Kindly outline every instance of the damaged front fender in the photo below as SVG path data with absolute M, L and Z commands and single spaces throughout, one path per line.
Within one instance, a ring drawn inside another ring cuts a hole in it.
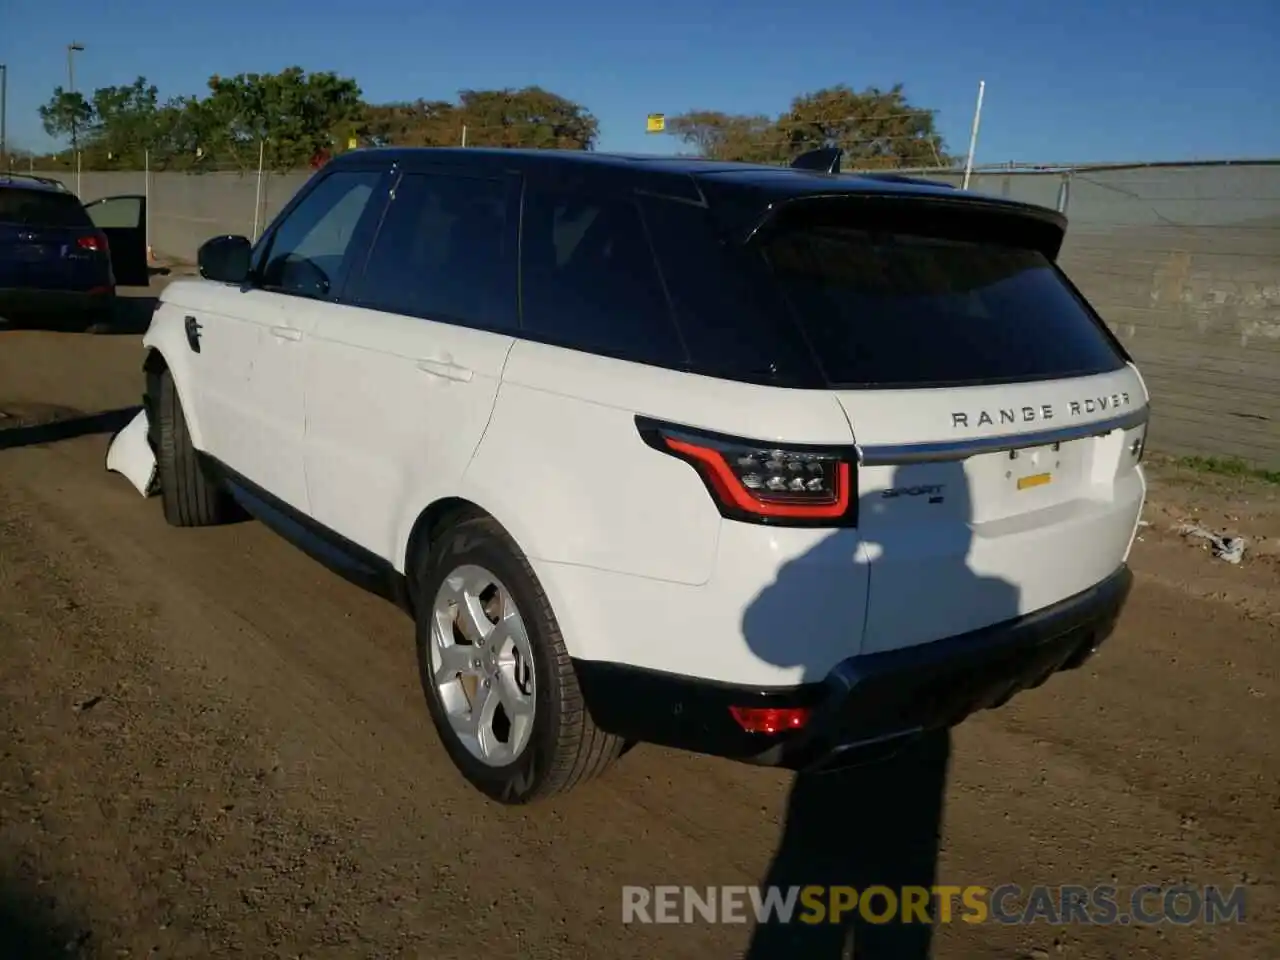
M 122 429 L 114 436 L 109 446 L 106 459 L 106 470 L 124 475 L 145 498 L 152 495 L 158 491 L 156 457 L 149 441 L 149 422 L 145 407 Z

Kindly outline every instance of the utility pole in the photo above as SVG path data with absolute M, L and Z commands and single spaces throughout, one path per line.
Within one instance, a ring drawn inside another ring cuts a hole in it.
M 11 166 L 8 159 L 6 127 L 7 115 L 7 65 L 0 63 L 0 163 L 3 163 L 6 170 Z
M 85 48 L 82 44 L 74 41 L 67 45 L 67 60 L 69 84 L 69 91 L 73 96 L 76 92 L 74 73 L 74 52 L 83 52 Z M 78 149 L 77 130 L 77 118 L 74 110 L 71 119 L 71 131 L 73 152 Z
M 968 190 L 972 172 L 985 90 L 985 80 L 979 82 L 977 101 L 971 130 L 971 134 L 962 184 L 962 189 Z
M 71 120 L 71 131 L 73 154 L 76 171 L 76 187 L 77 197 L 81 194 L 80 158 L 78 148 L 76 104 L 73 104 Z M 76 92 L 74 73 L 74 52 L 84 52 L 84 45 L 74 41 L 67 45 L 67 60 L 70 91 L 73 96 Z

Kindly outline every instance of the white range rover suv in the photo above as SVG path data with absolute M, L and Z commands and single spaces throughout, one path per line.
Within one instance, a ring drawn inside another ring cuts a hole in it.
M 574 152 L 394 148 L 346 153 L 315 174 L 258 241 L 218 236 L 199 250 L 200 278 L 169 285 L 145 337 L 145 408 L 129 436 L 156 475 L 167 521 L 178 526 L 214 525 L 246 510 L 330 565 L 383 590 L 413 614 L 426 704 L 450 756 L 470 783 L 501 802 L 523 803 L 570 787 L 606 768 L 630 743 L 649 742 L 757 763 L 807 770 L 867 761 L 1080 664 L 1110 632 L 1131 586 L 1126 562 L 1146 491 L 1141 465 L 1149 396 L 1131 359 L 1055 263 L 1067 224 L 1057 212 L 900 177 Z

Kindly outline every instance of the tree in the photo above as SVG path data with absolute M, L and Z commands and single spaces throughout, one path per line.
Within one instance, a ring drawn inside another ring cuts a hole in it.
M 716 159 L 756 162 L 778 162 L 781 155 L 781 143 L 772 120 L 766 116 L 732 115 L 717 111 L 698 110 L 668 119 L 667 126 L 676 136 L 695 147 L 699 155 Z
M 156 86 L 148 84 L 145 77 L 139 76 L 131 85 L 99 87 L 92 95 L 93 124 L 85 137 L 87 153 L 91 154 L 95 165 L 100 165 L 104 159 L 126 166 L 141 165 L 144 153 L 154 142 L 157 125 L 158 93 Z
M 464 123 L 455 105 L 446 101 L 429 101 L 420 99 L 410 103 L 396 103 L 365 106 L 360 137 L 372 146 L 451 146 L 459 144 Z
M 74 122 L 86 167 L 140 167 L 147 152 L 154 169 L 256 169 L 261 143 L 267 168 L 283 171 L 321 162 L 353 140 L 364 145 L 451 146 L 461 143 L 464 126 L 470 145 L 549 147 L 591 150 L 598 135 L 598 121 L 581 105 L 541 88 L 461 91 L 458 102 L 432 100 L 374 105 L 363 104 L 357 82 L 330 72 L 307 73 L 295 65 L 275 74 L 242 74 L 229 78 L 211 76 L 205 97 L 177 97 L 161 103 L 157 88 L 140 75 L 131 84 L 98 88 L 89 99 L 58 89 L 40 112 L 47 132 L 60 138 L 70 134 Z
M 329 150 L 335 142 L 356 134 L 363 116 L 360 87 L 354 80 L 326 72 L 308 74 L 295 65 L 275 74 L 241 74 L 229 79 L 213 76 L 208 83 L 210 94 L 198 107 L 200 133 L 209 139 L 208 151 L 229 156 L 242 171 L 256 166 L 258 144 L 265 139 L 264 161 L 274 170 L 289 170 L 305 166 L 315 154 Z
M 774 120 L 760 116 L 742 116 L 699 110 L 668 119 L 668 128 L 702 155 L 722 159 L 783 163 L 808 150 L 835 145 L 844 151 L 844 168 L 943 167 L 953 162 L 936 130 L 933 113 L 908 103 L 901 83 L 887 91 L 872 86 L 858 93 L 843 84 L 796 97 L 787 111 Z
M 78 134 L 90 126 L 94 118 L 93 107 L 81 93 L 67 91 L 60 86 L 54 88 L 51 99 L 38 110 L 44 129 L 49 136 L 60 139 L 72 137 L 73 132 Z
M 598 120 L 583 106 L 537 86 L 530 86 L 518 90 L 506 89 L 489 91 L 467 90 L 460 91 L 457 112 L 467 128 L 467 143 L 477 146 L 517 147 L 591 150 L 598 136 Z
M 823 89 L 794 99 L 790 108 L 777 122 L 792 155 L 823 146 L 838 146 L 844 151 L 842 164 L 849 167 L 901 167 L 950 165 L 951 159 L 944 154 L 940 135 L 936 131 L 932 112 L 912 106 L 907 102 L 901 83 L 886 91 L 872 86 L 859 93 L 844 85 Z

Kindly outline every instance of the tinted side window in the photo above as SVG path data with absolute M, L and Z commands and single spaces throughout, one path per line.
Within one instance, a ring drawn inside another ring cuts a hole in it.
M 406 174 L 397 184 L 363 272 L 348 287 L 343 299 L 370 308 L 494 329 L 512 329 L 515 325 L 515 265 L 507 244 L 506 187 L 504 181 L 429 174 Z
M 696 372 L 712 376 L 783 385 L 812 385 L 818 373 L 796 327 L 787 316 L 755 257 L 727 243 L 718 232 L 705 207 L 647 196 L 641 202 L 652 243 L 681 334 Z
M 92 227 L 91 222 L 80 201 L 72 194 L 25 188 L 14 188 L 0 187 L 0 223 L 42 227 Z
M 301 296 L 318 297 L 327 295 L 337 280 L 342 263 L 358 224 L 382 175 L 374 171 L 345 171 L 328 174 L 289 214 L 274 233 L 260 279 L 263 288 Z
M 573 348 L 656 365 L 684 366 L 688 360 L 676 330 L 636 202 L 628 198 L 593 195 L 575 191 L 548 191 L 531 187 L 526 191 L 521 240 L 521 320 L 524 331 Z

